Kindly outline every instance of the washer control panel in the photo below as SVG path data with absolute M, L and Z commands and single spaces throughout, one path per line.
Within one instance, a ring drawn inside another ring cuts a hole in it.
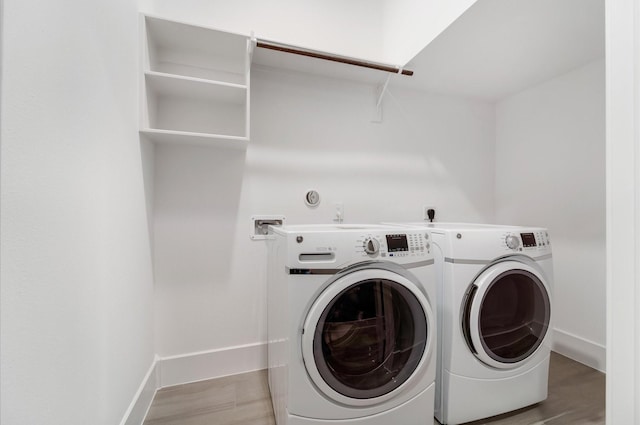
M 413 232 L 382 233 L 362 235 L 362 237 L 358 239 L 356 249 L 371 258 L 382 257 L 386 258 L 411 257 L 426 255 L 431 254 L 430 236 L 428 232 L 422 231 L 411 231 Z
M 429 229 L 422 229 L 417 227 L 375 226 L 370 227 L 361 225 L 319 225 L 297 226 L 273 227 L 274 239 L 279 243 L 272 246 L 279 246 L 281 240 L 284 245 L 282 249 L 287 258 L 286 265 L 290 270 L 304 270 L 328 269 L 332 270 L 363 261 L 390 261 L 400 265 L 428 262 L 434 259 L 431 241 L 432 233 Z

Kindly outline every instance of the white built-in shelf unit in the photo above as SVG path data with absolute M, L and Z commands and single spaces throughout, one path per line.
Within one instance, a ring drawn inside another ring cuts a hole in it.
M 250 72 L 252 64 L 272 68 L 308 73 L 385 86 L 389 82 L 388 73 L 412 75 L 411 71 L 394 66 L 270 41 L 253 39 L 248 36 L 166 19 L 149 15 L 141 15 L 141 45 L 143 70 L 141 76 L 140 133 L 156 143 L 197 144 L 245 149 L 250 139 Z
M 141 90 L 140 132 L 154 142 L 170 143 L 204 144 L 217 146 L 245 148 L 249 140 L 249 118 L 251 42 L 248 36 L 182 23 L 142 14 L 142 58 L 143 70 Z

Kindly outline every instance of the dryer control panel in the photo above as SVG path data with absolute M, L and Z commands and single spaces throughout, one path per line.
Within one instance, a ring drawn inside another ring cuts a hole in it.
M 548 232 L 545 230 L 534 230 L 536 231 L 518 232 L 507 232 L 504 238 L 504 242 L 507 248 L 516 251 L 520 251 L 532 249 L 539 249 L 541 248 L 550 247 L 551 244 Z

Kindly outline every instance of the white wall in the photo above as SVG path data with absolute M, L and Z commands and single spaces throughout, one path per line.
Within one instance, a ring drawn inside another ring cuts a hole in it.
M 165 357 L 266 342 L 265 287 L 266 251 L 264 242 L 249 240 L 250 217 L 257 214 L 283 214 L 287 223 L 332 223 L 335 202 L 344 202 L 345 222 L 352 223 L 388 220 L 420 220 L 423 204 L 436 206 L 439 219 L 492 221 L 494 217 L 494 107 L 490 104 L 395 90 L 384 101 L 384 121 L 373 124 L 374 87 L 356 83 L 264 68 L 253 68 L 252 73 L 252 139 L 246 152 L 220 150 L 204 147 L 156 146 L 155 213 L 156 338 L 158 354 Z M 315 209 L 308 208 L 302 199 L 310 187 L 319 191 L 322 203 Z M 460 151 L 475 159 L 471 162 L 460 159 Z M 257 358 L 252 367 L 260 367 L 262 359 Z M 212 364 L 206 373 L 216 374 Z
M 216 0 L 144 0 L 140 11 L 172 19 L 249 35 L 253 31 L 256 37 L 344 55 L 380 61 L 384 61 L 383 44 L 383 4 L 385 0 L 309 0 L 305 1 L 291 0 L 266 1 L 260 0 L 236 0 L 232 1 Z
M 137 128 L 138 11 L 136 2 L 121 0 L 44 2 L 29 0 L 5 0 L 2 22 L 1 175 L 1 343 L 0 423 L 13 425 L 54 424 L 117 424 L 122 422 L 154 359 L 152 317 L 153 286 Z
M 402 65 L 406 64 L 472 5 L 478 0 L 455 0 L 451 1 L 431 0 L 384 0 L 383 56 L 387 62 Z
M 548 227 L 553 240 L 555 284 L 554 292 L 555 350 L 604 371 L 606 334 L 605 303 L 605 166 L 604 61 L 600 60 L 500 101 L 496 108 L 496 218 L 497 222 Z

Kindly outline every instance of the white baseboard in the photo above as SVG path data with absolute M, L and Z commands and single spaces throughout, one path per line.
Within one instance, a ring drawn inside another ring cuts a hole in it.
M 157 371 L 158 361 L 158 357 L 156 356 L 142 382 L 122 420 L 120 425 L 142 425 L 150 407 L 156 392 L 159 387 L 159 381 Z
M 220 349 L 161 358 L 158 365 L 159 373 L 159 386 L 164 387 L 209 379 L 263 369 L 267 368 L 267 343 L 263 342 Z
M 606 372 L 606 347 L 600 344 L 585 339 L 567 332 L 555 328 L 553 337 L 552 350 L 556 352 L 600 371 Z
M 263 369 L 267 368 L 267 342 L 232 347 L 163 358 L 156 357 L 150 367 L 123 418 L 120 425 L 142 425 L 150 407 L 157 390 L 163 387 L 200 381 L 225 376 Z

